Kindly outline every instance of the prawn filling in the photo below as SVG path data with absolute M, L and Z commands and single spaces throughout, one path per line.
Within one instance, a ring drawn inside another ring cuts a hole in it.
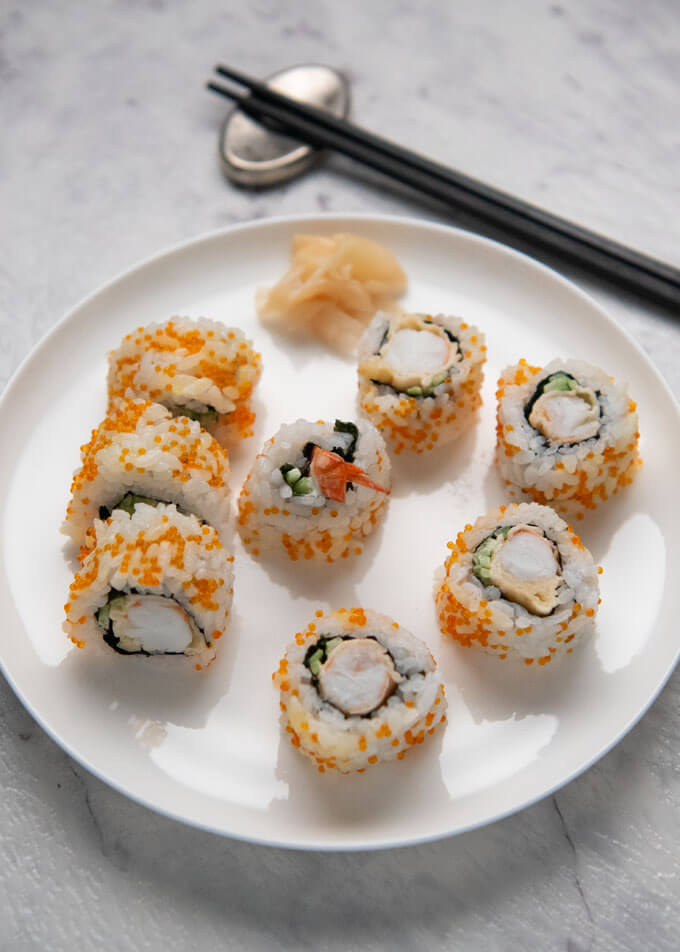
M 452 368 L 462 360 L 460 344 L 451 332 L 437 324 L 431 318 L 415 314 L 403 314 L 394 318 L 389 322 L 377 352 L 360 362 L 358 370 L 376 384 L 388 385 L 396 391 L 415 397 L 428 396 L 451 375 Z
M 530 425 L 542 435 L 549 443 L 559 445 L 574 445 L 594 437 L 598 434 L 601 423 L 601 409 L 598 392 L 583 386 L 570 374 L 560 371 L 547 377 L 540 383 L 531 399 L 525 408 L 525 416 Z
M 335 420 L 333 436 L 323 439 L 327 446 L 311 441 L 305 444 L 296 462 L 282 465 L 279 470 L 283 479 L 280 491 L 281 498 L 310 505 L 329 499 L 339 502 L 345 502 L 346 491 L 354 489 L 354 483 L 385 493 L 390 492 L 370 479 L 361 468 L 353 464 L 359 435 L 357 426 L 353 423 Z
M 369 716 L 382 707 L 397 689 L 403 677 L 397 670 L 392 656 L 375 637 L 329 636 L 324 635 L 308 648 L 303 662 L 311 674 L 313 683 L 323 699 L 346 716 Z
M 102 630 L 104 641 L 118 653 L 147 655 L 162 654 L 195 654 L 206 648 L 206 639 L 193 617 L 172 597 L 153 594 L 111 590 L 107 603 L 96 612 L 97 623 Z
M 549 615 L 557 605 L 559 595 L 564 585 L 561 562 L 557 547 L 538 526 L 527 524 L 512 526 L 501 526 L 479 544 L 472 555 L 472 573 L 485 586 L 496 586 L 503 597 L 526 608 L 530 613 L 543 617 Z

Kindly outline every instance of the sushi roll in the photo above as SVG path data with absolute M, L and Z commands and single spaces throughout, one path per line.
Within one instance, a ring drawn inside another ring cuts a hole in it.
M 600 369 L 582 361 L 554 360 L 544 368 L 531 366 L 524 360 L 502 372 L 497 393 L 497 458 L 500 471 L 512 497 L 520 498 L 522 493 L 539 503 L 547 503 L 566 515 L 574 515 L 578 518 L 630 482 L 641 464 L 638 451 L 639 432 L 636 405 L 623 386 L 618 385 Z
M 81 449 L 81 466 L 74 476 L 71 487 L 71 497 L 62 531 L 82 547 L 96 517 L 106 520 L 116 508 L 132 512 L 137 503 L 175 503 L 180 511 L 192 513 L 224 534 L 229 518 L 229 463 L 227 453 L 197 422 L 186 417 L 175 418 L 164 406 L 144 400 L 114 401 L 106 417 Z
M 562 653 L 571 653 L 574 646 L 590 627 L 599 603 L 598 569 L 577 534 L 551 508 L 532 503 L 502 506 L 468 526 L 449 544 L 450 554 L 436 576 L 434 595 L 442 633 L 467 646 L 478 646 L 502 659 L 509 657 L 543 666 Z
M 199 522 L 196 517 L 182 514 L 172 504 L 154 506 L 139 504 L 131 515 L 124 510 L 115 510 L 107 521 L 96 520 L 94 527 L 94 546 L 87 555 L 70 588 L 64 631 L 78 647 L 106 645 L 121 655 L 181 655 L 189 657 L 198 670 L 214 660 L 214 644 L 224 633 L 233 594 L 233 558 L 222 546 L 214 529 Z
M 446 699 L 435 661 L 424 643 L 386 616 L 360 608 L 342 609 L 325 614 L 319 610 L 314 621 L 295 636 L 272 679 L 280 690 L 282 717 L 293 745 L 316 762 L 320 772 L 331 769 L 343 772 L 361 771 L 379 762 L 403 758 L 410 748 L 421 743 L 446 721 Z
M 419 453 L 456 438 L 471 424 L 482 401 L 480 394 L 486 350 L 483 334 L 476 328 L 453 316 L 439 315 L 379 313 L 372 319 L 359 344 L 359 403 L 362 410 L 390 441 L 397 455 L 406 449 Z
M 282 426 L 257 457 L 241 491 L 238 503 L 238 525 L 245 545 L 257 556 L 261 550 L 283 547 L 291 559 L 319 559 L 332 562 L 338 558 L 361 553 L 361 547 L 355 542 L 373 531 L 385 506 L 390 489 L 390 464 L 382 437 L 369 422 L 307 422 L 301 419 L 294 423 Z
M 139 397 L 163 404 L 176 415 L 184 415 L 196 420 L 221 441 L 251 436 L 255 416 L 250 407 L 249 400 L 261 373 L 261 358 L 241 331 L 204 318 L 195 321 L 181 317 L 175 317 L 162 324 L 150 324 L 126 335 L 119 348 L 109 355 L 108 389 L 110 399 Z

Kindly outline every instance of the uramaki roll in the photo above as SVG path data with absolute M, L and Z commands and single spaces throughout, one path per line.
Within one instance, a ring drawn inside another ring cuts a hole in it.
M 292 744 L 316 762 L 320 772 L 331 769 L 343 772 L 361 771 L 379 762 L 403 758 L 410 748 L 421 743 L 445 722 L 446 700 L 434 659 L 425 644 L 387 616 L 357 607 L 324 613 L 317 611 L 315 620 L 295 636 L 272 679 L 280 689 L 282 716 Z
M 233 558 L 222 546 L 214 529 L 201 523 L 193 516 L 180 514 L 175 506 L 138 504 L 132 515 L 122 510 L 115 510 L 107 521 L 95 521 L 93 546 L 70 587 L 64 631 L 78 647 L 107 645 L 121 655 L 187 655 L 199 670 L 215 658 L 214 645 L 225 632 L 233 591 Z
M 625 389 L 600 369 L 582 361 L 554 360 L 544 368 L 530 366 L 524 359 L 504 370 L 499 381 L 497 417 L 497 457 L 499 468 L 512 498 L 524 494 L 536 502 L 548 504 L 566 514 L 582 518 L 585 510 L 590 510 L 631 481 L 640 465 L 636 405 Z
M 333 561 L 362 551 L 359 541 L 373 531 L 385 509 L 390 485 L 390 464 L 382 437 L 372 425 L 364 421 L 311 422 L 300 419 L 294 423 L 285 425 L 267 442 L 253 464 L 238 500 L 238 527 L 245 544 L 256 557 L 263 550 L 283 547 L 293 562 L 299 559 Z
M 508 657 L 521 659 L 526 664 L 546 665 L 557 655 L 571 652 L 577 641 L 590 629 L 599 601 L 598 569 L 577 534 L 549 507 L 532 504 L 502 506 L 467 526 L 448 547 L 450 551 L 444 565 L 436 574 L 434 595 L 442 633 L 464 645 L 480 647 L 502 659 Z
M 480 391 L 482 384 L 486 349 L 483 332 L 456 317 L 443 315 L 377 313 L 365 331 L 359 345 L 359 401 L 361 409 L 392 444 L 397 455 L 407 448 L 419 453 L 456 438 L 474 422 L 481 400 Z
M 81 450 L 81 466 L 74 476 L 71 487 L 71 497 L 62 531 L 82 546 L 95 518 L 106 519 L 112 511 L 121 508 L 131 513 L 137 503 L 175 503 L 180 511 L 193 514 L 225 534 L 229 514 L 229 463 L 227 454 L 220 444 L 195 421 L 185 417 L 175 417 L 163 406 L 143 400 L 118 400 Z
M 261 372 L 261 359 L 241 330 L 204 318 L 193 320 L 183 317 L 175 317 L 164 323 L 142 326 L 125 336 L 119 348 L 110 354 L 108 379 L 109 397 L 144 398 L 163 404 L 175 414 L 193 417 L 221 441 L 251 436 L 255 416 L 250 406 L 250 398 Z

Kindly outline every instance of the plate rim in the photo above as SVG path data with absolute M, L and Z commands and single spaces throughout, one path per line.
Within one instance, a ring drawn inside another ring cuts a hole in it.
M 313 228 L 315 223 L 335 221 L 399 225 L 407 228 L 460 236 L 474 244 L 499 250 L 539 273 L 546 274 L 597 312 L 609 329 L 622 336 L 652 373 L 675 413 L 676 421 L 680 426 L 680 403 L 664 377 L 636 339 L 587 291 L 552 267 L 500 241 L 459 226 L 409 216 L 348 211 L 328 213 L 295 213 L 236 223 L 207 231 L 172 244 L 123 269 L 82 298 L 56 321 L 31 348 L 12 373 L 0 397 L 0 414 L 18 382 L 33 361 L 68 322 L 108 290 L 166 258 L 220 239 L 230 234 L 304 222 Z M 456 829 L 367 842 L 361 840 L 301 842 L 227 830 L 183 816 L 129 789 L 90 763 L 88 758 L 74 749 L 39 713 L 19 688 L 0 653 L 0 670 L 20 703 L 47 735 L 73 760 L 104 784 L 145 808 L 184 825 L 220 836 L 256 845 L 307 852 L 368 852 L 406 847 L 434 842 L 482 828 L 521 812 L 549 797 L 583 774 L 609 753 L 641 720 L 660 696 L 680 661 L 680 640 L 673 660 L 655 688 L 637 713 L 632 716 L 614 737 L 570 774 L 532 797 L 483 819 L 464 824 Z

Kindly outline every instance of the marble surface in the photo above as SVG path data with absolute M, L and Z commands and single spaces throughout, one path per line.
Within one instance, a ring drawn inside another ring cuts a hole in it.
M 325 61 L 346 71 L 352 82 L 355 115 L 363 124 L 553 210 L 680 265 L 677 168 L 680 162 L 678 11 L 675 0 L 580 0 L 557 2 L 482 0 L 478 5 L 389 0 L 209 2 L 6 2 L 0 11 L 0 104 L 4 133 L 0 153 L 0 384 L 4 385 L 33 344 L 59 317 L 100 283 L 166 245 L 230 223 L 294 212 L 352 211 L 401 213 L 476 227 L 473 221 L 419 200 L 338 158 L 323 161 L 303 179 L 271 191 L 239 191 L 223 181 L 216 159 L 216 138 L 225 107 L 201 88 L 211 65 L 221 59 L 260 75 L 300 61 Z M 375 854 L 301 854 L 245 845 L 185 828 L 123 799 L 73 762 L 34 723 L 4 682 L 0 683 L 0 840 L 0 949 L 409 949 L 676 950 L 680 920 L 680 777 L 678 766 L 680 683 L 677 672 L 647 715 L 607 757 L 555 796 L 490 827 L 435 844 Z M 641 344 L 674 390 L 680 392 L 680 328 L 675 317 L 554 261 L 560 269 L 590 291 Z

